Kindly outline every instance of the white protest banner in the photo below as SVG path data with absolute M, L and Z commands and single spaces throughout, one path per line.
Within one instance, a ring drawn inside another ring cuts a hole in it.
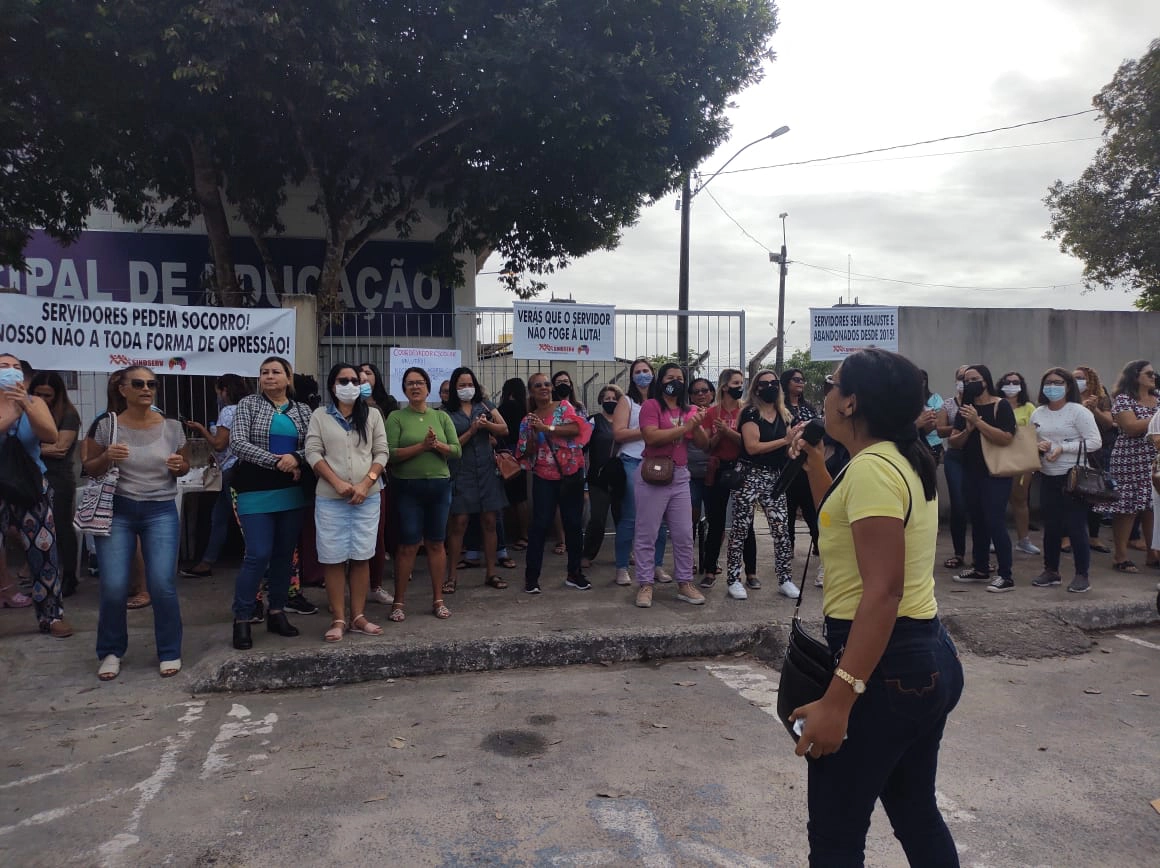
M 512 352 L 516 359 L 555 358 L 598 361 L 613 361 L 615 357 L 615 307 L 611 305 L 586 305 L 567 303 L 536 303 L 514 302 Z
M 391 347 L 390 352 L 390 365 L 388 377 L 391 385 L 391 393 L 402 405 L 408 401 L 402 383 L 403 374 L 409 367 L 419 367 L 426 371 L 431 381 L 431 392 L 427 400 L 434 405 L 439 403 L 438 389 L 441 382 L 449 379 L 453 371 L 462 364 L 460 351 L 455 349 L 410 348 Z
M 110 372 L 136 364 L 159 373 L 216 376 L 231 372 L 254 377 L 262 361 L 269 356 L 294 357 L 295 311 L 287 309 L 245 309 L 105 301 L 64 301 L 4 293 L 0 298 L 0 349 L 26 360 L 38 369 Z
M 811 329 L 810 356 L 813 361 L 840 361 L 849 355 L 862 349 L 875 347 L 897 352 L 899 344 L 897 307 L 885 307 L 853 306 L 832 308 L 810 309 Z

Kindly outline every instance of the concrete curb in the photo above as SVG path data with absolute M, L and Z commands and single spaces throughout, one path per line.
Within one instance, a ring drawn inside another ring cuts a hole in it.
M 502 637 L 446 643 L 362 644 L 351 642 L 299 652 L 275 654 L 238 654 L 203 662 L 190 673 L 194 693 L 235 692 L 316 687 L 354 683 L 379 679 L 528 667 L 547 667 L 581 663 L 611 663 L 677 657 L 711 656 L 742 651 L 755 653 L 763 659 L 778 659 L 784 652 L 785 630 L 781 626 L 745 624 L 708 624 L 687 627 L 601 631 L 563 631 L 531 636 Z

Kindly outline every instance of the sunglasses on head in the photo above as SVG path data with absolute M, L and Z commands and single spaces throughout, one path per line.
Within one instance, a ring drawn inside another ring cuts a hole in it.
M 147 389 L 151 391 L 155 391 L 158 385 L 158 381 L 154 379 L 146 380 L 134 378 L 134 379 L 129 380 L 129 385 L 133 388 L 140 390 Z
M 345 377 L 341 376 L 336 378 L 336 383 L 343 386 L 350 385 L 361 385 L 361 380 L 357 377 Z

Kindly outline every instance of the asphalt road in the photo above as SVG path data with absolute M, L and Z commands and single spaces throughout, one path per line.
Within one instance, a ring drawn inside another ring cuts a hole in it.
M 164 707 L 69 706 L 52 714 L 8 714 L 0 776 L 0 865 L 311 865 L 323 863 L 458 866 L 796 866 L 805 864 L 805 767 L 772 715 L 777 673 L 748 657 L 430 677 L 306 691 L 197 698 Z M 939 783 L 940 800 L 966 866 L 1155 866 L 1160 847 L 1160 814 L 1148 802 L 1160 797 L 1160 628 L 1101 635 L 1096 650 L 1083 656 L 1030 661 L 966 658 L 967 691 L 947 730 Z M 867 864 L 885 867 L 906 864 L 881 811 L 872 822 Z

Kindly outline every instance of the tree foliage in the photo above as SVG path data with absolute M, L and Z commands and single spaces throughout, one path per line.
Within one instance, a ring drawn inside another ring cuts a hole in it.
M 1051 213 L 1051 229 L 1045 237 L 1059 240 L 1061 249 L 1083 260 L 1085 281 L 1089 286 L 1124 287 L 1139 293 L 1136 305 L 1145 310 L 1160 310 L 1160 40 L 1153 41 L 1144 57 L 1122 63 L 1111 82 L 1092 100 L 1104 123 L 1103 142 L 1092 162 L 1077 181 L 1065 184 L 1058 179 L 1049 189 L 1045 202 Z
M 105 198 L 132 220 L 143 213 L 160 222 L 178 224 L 205 217 L 220 282 L 232 279 L 227 246 L 220 243 L 227 213 L 240 216 L 257 242 L 278 232 L 288 189 L 309 189 L 326 243 L 319 293 L 334 303 L 343 270 L 367 240 L 385 230 L 407 238 L 424 219 L 425 202 L 441 213 L 431 269 L 445 279 L 462 278 L 460 255 L 475 263 L 498 251 L 511 289 L 534 293 L 536 278 L 592 250 L 613 247 L 644 204 L 675 189 L 682 173 L 706 158 L 729 134 L 724 112 L 733 94 L 759 78 L 777 20 L 772 0 L 605 0 L 596 4 L 513 0 L 331 0 L 327 2 L 231 0 L 0 0 L 0 21 L 12 8 L 16 46 L 36 46 L 18 78 L 0 83 L 2 111 L 20 111 L 19 98 L 52 110 L 27 112 L 28 126 L 6 124 L 0 159 L 19 182 L 1 194 L 0 236 L 22 238 L 37 224 L 65 239 L 78 230 L 89 207 Z M 58 72 L 76 59 L 79 72 L 66 78 Z M 0 256 L 13 260 L 12 243 Z

